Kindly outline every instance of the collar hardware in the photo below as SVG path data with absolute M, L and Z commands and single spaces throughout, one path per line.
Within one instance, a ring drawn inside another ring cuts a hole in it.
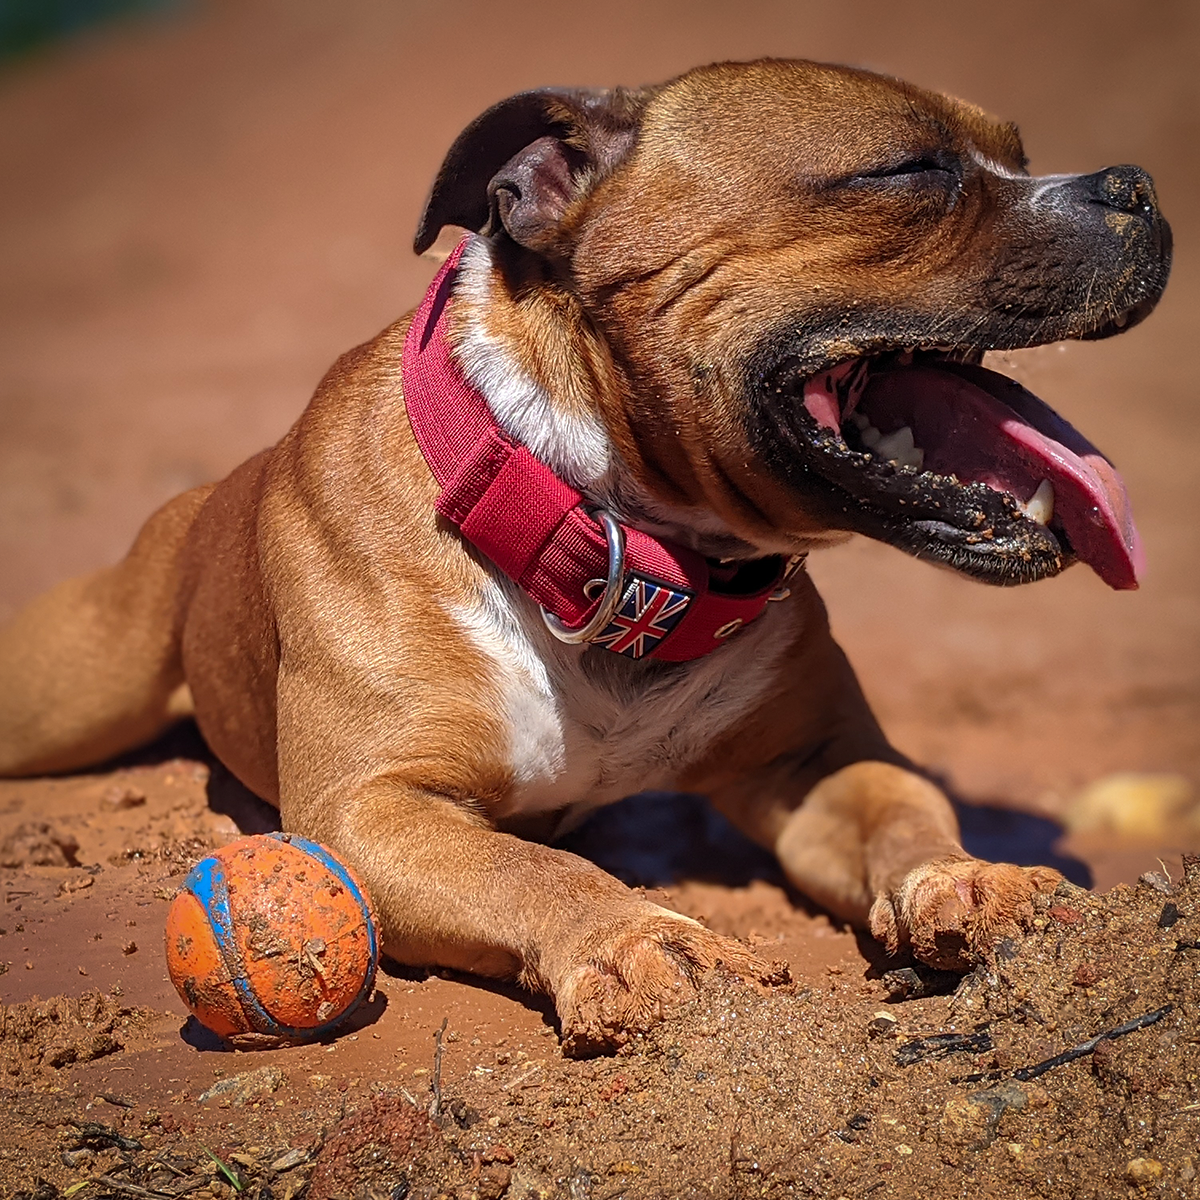
M 559 617 L 542 605 L 541 612 L 546 627 L 560 641 L 571 645 L 591 642 L 609 626 L 621 605 L 623 596 L 622 586 L 625 575 L 625 538 L 623 528 L 607 510 L 597 508 L 593 514 L 599 521 L 606 539 L 608 556 L 608 575 L 605 581 L 590 580 L 583 587 L 584 593 L 590 600 L 589 589 L 595 582 L 603 582 L 603 589 L 598 596 L 596 611 L 582 627 L 574 629 L 564 624 Z

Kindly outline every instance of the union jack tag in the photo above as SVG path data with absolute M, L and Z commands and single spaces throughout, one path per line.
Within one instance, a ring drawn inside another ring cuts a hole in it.
M 694 596 L 691 592 L 676 589 L 633 575 L 623 596 L 621 606 L 608 626 L 593 639 L 594 643 L 634 659 L 645 657 L 677 625 Z

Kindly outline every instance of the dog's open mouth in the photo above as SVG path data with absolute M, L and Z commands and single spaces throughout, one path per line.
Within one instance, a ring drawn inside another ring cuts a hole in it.
M 1065 420 L 1015 381 L 979 365 L 980 352 L 898 351 L 846 360 L 803 381 L 803 406 L 816 425 L 817 472 L 860 504 L 868 525 L 882 523 L 881 535 L 911 551 L 996 583 L 1023 582 L 1055 574 L 1074 558 L 1086 562 L 1114 589 L 1136 588 L 1144 560 L 1124 484 L 1112 464 Z

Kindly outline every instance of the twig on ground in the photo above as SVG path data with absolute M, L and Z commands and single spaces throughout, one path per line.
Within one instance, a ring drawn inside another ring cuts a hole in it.
M 1101 1043 L 1121 1037 L 1156 1023 L 1172 1011 L 1173 1005 L 1168 1005 L 1127 1021 L 1055 1056 L 1033 1065 L 1008 1071 L 1003 1070 L 983 1072 L 952 1079 L 952 1083 L 972 1083 L 996 1080 L 1007 1077 L 1024 1082 L 1035 1078 L 1057 1067 L 1092 1054 Z
M 98 1122 L 83 1121 L 68 1119 L 65 1123 L 73 1126 L 80 1132 L 79 1144 L 89 1141 L 105 1141 L 124 1151 L 136 1151 L 144 1148 L 141 1142 L 125 1136 L 112 1127 Z
M 995 1048 L 990 1034 L 986 1029 L 972 1034 L 948 1033 L 919 1038 L 903 1043 L 896 1051 L 896 1062 L 902 1066 L 910 1066 L 929 1058 L 943 1058 L 954 1053 L 983 1053 Z
M 443 1040 L 448 1024 L 448 1016 L 444 1016 L 440 1028 L 433 1034 L 435 1042 L 434 1067 L 430 1085 L 432 1096 L 428 1115 L 435 1120 L 439 1117 L 442 1103 L 442 1086 Z

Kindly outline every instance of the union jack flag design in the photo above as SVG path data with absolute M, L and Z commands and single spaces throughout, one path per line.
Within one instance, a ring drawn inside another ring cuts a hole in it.
M 606 646 L 610 650 L 635 659 L 645 656 L 676 626 L 693 598 L 693 593 L 675 589 L 634 575 L 626 588 L 620 608 L 606 628 L 593 639 L 595 644 Z

